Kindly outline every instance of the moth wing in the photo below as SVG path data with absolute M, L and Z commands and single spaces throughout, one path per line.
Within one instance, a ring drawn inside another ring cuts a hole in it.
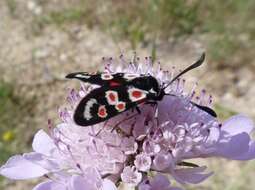
M 122 85 L 128 81 L 123 77 L 124 75 L 124 73 L 117 73 L 113 74 L 107 73 L 95 73 L 79 72 L 74 72 L 76 73 L 71 73 L 66 76 L 66 78 L 73 79 L 77 79 L 83 82 L 87 82 L 89 83 L 98 85 L 103 86 L 118 86 Z
M 130 109 L 135 107 L 139 104 L 144 102 L 146 99 L 146 92 L 132 87 L 127 85 L 125 86 L 118 86 L 110 88 L 104 87 L 98 88 L 93 90 L 86 96 L 81 100 L 76 109 L 74 115 L 74 119 L 75 123 L 81 126 L 87 126 L 96 124 L 102 122 L 111 118 Z
M 112 74 L 108 73 L 95 73 L 79 72 L 74 72 L 76 73 L 71 73 L 66 76 L 66 78 L 73 79 L 77 79 L 81 81 L 102 86 L 107 86 L 114 87 L 122 85 L 126 85 L 128 83 L 132 82 L 132 80 L 143 75 L 138 74 L 120 73 L 116 73 Z

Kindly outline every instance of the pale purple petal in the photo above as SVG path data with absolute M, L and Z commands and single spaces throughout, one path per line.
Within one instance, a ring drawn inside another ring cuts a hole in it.
M 166 176 L 159 174 L 157 174 L 151 181 L 151 185 L 152 189 L 150 190 L 181 190 L 180 188 L 176 187 L 172 187 L 170 182 L 168 178 Z
M 35 190 L 71 190 L 66 188 L 68 187 L 66 185 L 62 183 L 58 183 L 53 181 L 48 181 L 41 183 L 37 185 L 37 186 L 32 189 Z
M 255 158 L 255 150 L 253 141 L 251 141 L 250 136 L 249 134 L 253 131 L 254 125 L 253 121 L 247 117 L 242 115 L 238 115 L 230 118 L 230 119 L 223 123 L 222 130 L 221 138 L 217 147 L 217 148 L 216 152 L 212 155 L 220 156 L 231 159 L 242 160 L 246 160 Z
M 106 179 L 104 179 L 103 182 L 102 186 L 102 190 L 117 190 L 117 188 L 114 183 L 110 180 Z
M 125 167 L 121 175 L 121 178 L 123 182 L 128 184 L 132 186 L 136 186 L 137 185 L 141 182 L 142 178 L 142 174 L 139 172 L 133 167 L 128 166 L 126 167 Z
M 42 130 L 40 130 L 35 134 L 32 145 L 34 151 L 38 153 L 44 154 L 45 155 L 50 156 L 55 149 L 56 151 L 56 147 L 53 141 L 49 136 L 49 135 Z
M 20 179 L 27 179 L 39 177 L 44 176 L 42 175 L 46 174 L 50 172 L 39 165 L 35 164 L 34 163 L 29 161 L 22 156 L 21 155 L 17 155 L 12 157 L 7 161 L 7 163 L 0 168 L 0 174 L 8 178 L 17 180 Z
M 218 156 L 219 156 L 231 159 L 233 159 L 243 154 L 247 154 L 245 153 L 249 151 L 250 136 L 246 133 L 241 133 L 231 137 L 230 140 L 226 139 L 222 139 L 219 143 L 217 147 L 216 152 L 212 154 Z
M 126 155 L 133 154 L 137 151 L 138 146 L 136 142 L 135 143 L 135 138 L 133 137 L 126 137 L 124 138 L 123 138 L 121 146 L 121 150 L 125 152 Z
M 42 167 L 43 168 L 44 168 L 49 171 L 54 172 L 52 171 L 56 171 L 60 169 L 59 165 L 56 161 L 55 159 L 50 160 L 48 159 L 43 155 L 39 153 L 33 152 L 29 153 L 23 154 L 24 159 L 29 160 L 27 161 L 31 161 L 30 162 Z
M 162 171 L 168 168 L 169 167 L 174 167 L 174 163 L 172 155 L 169 153 L 160 153 L 156 155 L 153 161 L 153 168 L 158 171 Z
M 149 170 L 151 166 L 152 161 L 150 156 L 149 156 L 145 154 L 140 154 L 138 155 L 137 155 L 135 159 L 134 164 L 139 171 L 143 171 L 145 172 Z
M 139 183 L 138 189 L 141 190 L 181 190 L 180 188 L 176 187 L 172 187 L 169 180 L 166 176 L 159 174 L 156 175 L 156 176 L 151 179 L 145 179 L 140 185 Z
M 172 176 L 176 179 L 175 180 L 182 184 L 191 183 L 191 184 L 195 184 L 199 183 L 203 181 L 209 177 L 214 173 L 212 172 L 208 173 L 204 173 L 204 172 L 206 169 L 205 165 L 204 167 L 189 168 L 177 169 L 172 172 Z
M 96 184 L 93 180 L 87 179 L 83 178 L 85 177 L 79 176 L 72 176 L 72 177 L 70 181 L 70 186 L 69 186 L 71 190 L 99 190 L 101 184 Z M 97 186 L 98 185 L 100 186 Z
M 255 142 L 253 141 L 252 140 L 249 144 L 249 150 L 245 153 L 239 155 L 233 158 L 233 159 L 238 160 L 248 160 L 255 159 Z
M 225 132 L 229 134 L 230 135 L 236 135 L 245 132 L 245 133 L 250 134 L 253 130 L 254 129 L 254 125 L 253 121 L 249 118 L 243 115 L 238 115 L 231 117 L 231 118 L 224 122 L 221 129 Z
M 160 152 L 161 148 L 160 145 L 153 142 L 149 140 L 145 140 L 143 143 L 143 147 L 142 147 L 144 152 L 149 155 L 151 155 L 151 156 L 156 154 Z

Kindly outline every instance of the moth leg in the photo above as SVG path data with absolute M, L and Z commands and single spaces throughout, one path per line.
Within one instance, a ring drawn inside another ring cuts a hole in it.
M 138 114 L 141 114 L 141 111 L 139 107 L 137 106 L 134 108 L 137 110 Z
M 139 114 L 135 114 L 133 115 L 132 115 L 120 121 L 116 124 L 115 124 L 111 130 L 112 133 L 116 128 L 117 128 L 121 130 L 124 134 L 128 135 L 130 134 L 126 134 L 119 126 L 120 124 L 128 120 L 133 118 Z
M 96 138 L 105 127 L 106 127 L 109 120 L 107 120 L 104 124 L 102 128 L 95 134 L 95 136 Z
M 150 101 L 145 103 L 151 105 L 154 109 L 154 115 L 157 122 L 157 125 L 159 125 L 158 112 L 158 102 L 156 101 Z

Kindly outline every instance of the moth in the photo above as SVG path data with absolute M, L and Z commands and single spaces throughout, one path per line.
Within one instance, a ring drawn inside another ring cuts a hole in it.
M 77 79 L 84 82 L 97 85 L 100 87 L 95 89 L 94 89 L 81 100 L 75 110 L 73 118 L 76 124 L 83 126 L 87 126 L 96 124 L 107 120 L 117 115 L 133 108 L 136 108 L 138 112 L 140 112 L 138 106 L 142 104 L 157 104 L 157 102 L 162 100 L 165 95 L 169 95 L 176 96 L 171 94 L 166 94 L 165 89 L 181 76 L 185 73 L 191 70 L 200 66 L 203 62 L 205 58 L 204 52 L 199 59 L 194 63 L 181 72 L 176 76 L 167 84 L 160 85 L 156 78 L 150 75 L 143 74 L 121 73 L 116 73 L 112 74 L 108 73 L 99 73 L 91 74 L 84 72 L 77 72 L 68 74 L 65 78 L 72 79 Z M 199 105 L 193 102 L 190 103 L 213 116 L 216 117 L 216 113 L 212 109 L 208 107 Z

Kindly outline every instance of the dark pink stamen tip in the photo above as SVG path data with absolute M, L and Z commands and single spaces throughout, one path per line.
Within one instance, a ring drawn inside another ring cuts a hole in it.
M 81 165 L 78 163 L 76 164 L 77 168 L 81 169 Z
M 46 174 L 43 175 L 43 176 L 48 179 L 50 179 L 50 177 Z

